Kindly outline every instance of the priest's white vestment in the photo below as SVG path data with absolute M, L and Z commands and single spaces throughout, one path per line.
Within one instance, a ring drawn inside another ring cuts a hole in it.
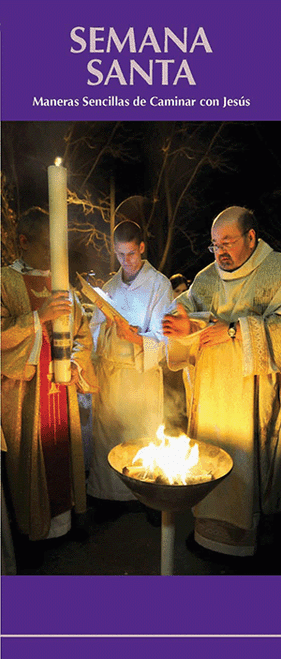
M 112 447 L 120 443 L 147 437 L 154 438 L 156 430 L 163 419 L 163 378 L 160 363 L 164 353 L 164 343 L 161 322 L 173 299 L 172 290 L 169 280 L 145 260 L 135 279 L 130 283 L 125 283 L 122 279 L 122 267 L 102 288 L 109 296 L 109 301 L 130 324 L 139 328 L 139 333 L 143 338 L 143 347 L 118 338 L 115 323 L 109 327 L 101 310 L 95 309 L 90 325 L 96 349 L 96 365 L 99 387 L 94 412 L 92 457 L 88 485 L 88 493 L 92 496 L 103 499 L 130 500 L 135 497 L 108 465 L 107 456 Z
M 264 241 L 259 240 L 255 251 L 245 263 L 233 272 L 224 271 L 214 262 L 199 272 L 189 290 L 177 298 L 193 320 L 193 334 L 180 340 L 170 339 L 168 351 L 170 369 L 184 368 L 189 417 L 188 434 L 192 437 L 216 444 L 228 451 L 234 462 L 233 472 L 195 508 L 194 514 L 198 518 L 217 520 L 248 530 L 253 528 L 255 518 L 261 511 L 268 514 L 281 511 L 281 443 L 280 438 L 281 416 L 280 408 L 281 362 L 281 254 L 273 251 Z M 239 321 L 242 335 L 242 342 L 235 339 L 216 345 L 199 348 L 200 329 L 210 322 L 212 315 L 228 323 Z

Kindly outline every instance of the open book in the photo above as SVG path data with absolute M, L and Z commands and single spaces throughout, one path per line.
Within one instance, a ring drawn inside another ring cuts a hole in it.
M 82 293 L 98 307 L 104 314 L 108 318 L 113 321 L 119 319 L 121 320 L 129 326 L 128 322 L 110 303 L 104 291 L 98 287 L 92 287 L 78 272 L 77 275 L 82 287 L 81 289 Z

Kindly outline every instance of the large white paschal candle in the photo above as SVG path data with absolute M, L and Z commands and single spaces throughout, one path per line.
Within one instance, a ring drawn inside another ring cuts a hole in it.
M 50 246 L 51 264 L 52 292 L 62 291 L 69 292 L 68 238 L 67 205 L 67 169 L 61 166 L 61 159 L 57 158 L 54 165 L 48 167 L 49 210 L 50 226 Z M 65 315 L 53 320 L 53 340 L 52 349 L 54 369 L 54 378 L 57 383 L 68 383 L 71 378 L 71 368 L 70 363 L 71 345 L 70 322 L 69 316 Z

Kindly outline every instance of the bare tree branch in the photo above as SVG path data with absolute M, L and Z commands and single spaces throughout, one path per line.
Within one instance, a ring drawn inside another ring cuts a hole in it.
M 223 128 L 225 122 L 222 122 L 210 141 L 208 146 L 203 155 L 198 162 L 194 168 L 186 183 L 181 192 L 175 205 L 174 211 L 169 218 L 168 229 L 166 242 L 163 254 L 159 264 L 159 270 L 162 271 L 165 265 L 172 241 L 176 219 L 179 208 L 186 193 L 193 183 L 199 171 L 202 167 L 208 160 L 212 148 Z M 167 193 L 167 185 L 165 188 Z

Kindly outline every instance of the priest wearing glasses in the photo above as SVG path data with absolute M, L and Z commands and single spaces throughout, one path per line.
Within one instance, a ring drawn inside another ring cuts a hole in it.
M 265 242 L 258 238 L 258 227 L 253 213 L 245 208 L 234 205 L 220 213 L 212 223 L 210 252 L 214 254 L 214 261 L 197 274 L 190 288 L 176 299 L 176 309 L 164 317 L 163 330 L 168 340 L 169 367 L 173 370 L 185 368 L 187 404 L 189 413 L 188 432 L 190 437 L 215 444 L 226 450 L 234 459 L 233 473 L 195 508 L 195 540 L 207 549 L 230 555 L 249 556 L 254 554 L 258 546 L 260 522 L 266 518 L 274 519 L 281 510 L 281 413 L 280 409 L 281 367 L 281 254 L 276 252 Z

